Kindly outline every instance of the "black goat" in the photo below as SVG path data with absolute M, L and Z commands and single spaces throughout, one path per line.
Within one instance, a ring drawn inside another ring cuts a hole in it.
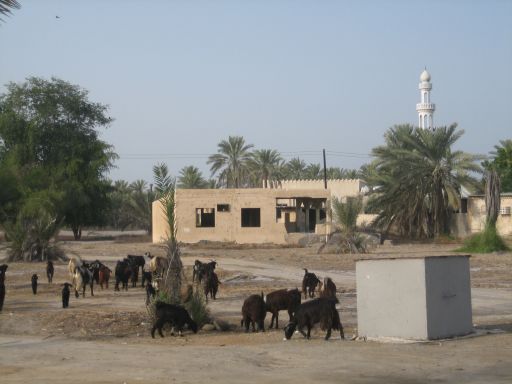
M 205 276 L 204 279 L 204 292 L 207 299 L 209 294 L 215 301 L 218 288 L 218 287 L 220 283 L 217 275 L 213 270 L 209 270 Z
M 82 289 L 82 296 L 85 297 L 85 291 L 88 284 L 91 291 L 91 296 L 94 296 L 93 289 L 94 280 L 93 276 L 93 272 L 88 268 L 92 268 L 89 263 L 83 262 L 81 266 L 76 267 L 73 280 L 74 280 L 75 290 L 75 295 L 78 299 L 79 295 L 79 290 Z
M 152 281 L 152 273 L 147 271 L 142 270 L 141 284 L 143 288 L 144 287 L 146 283 L 147 284 L 151 285 Z
M 197 278 L 200 283 L 204 277 L 210 272 L 212 272 L 216 269 L 217 262 L 213 260 L 207 263 L 203 263 L 196 259 L 193 268 L 193 282 L 194 282 L 196 278 Z
M 289 315 L 289 321 L 292 321 L 293 315 L 301 303 L 301 292 L 296 288 L 294 289 L 283 289 L 274 291 L 266 295 L 265 300 L 266 307 L 266 311 L 272 313 L 272 317 L 270 325 L 270 328 L 272 328 L 275 319 L 275 328 L 278 329 L 278 316 L 280 310 L 287 310 Z
M 304 268 L 305 273 L 303 279 L 302 286 L 302 290 L 305 298 L 309 297 L 312 298 L 315 296 L 315 290 L 318 285 L 320 285 L 319 289 L 320 287 L 321 289 L 322 284 L 318 277 L 314 273 L 308 272 L 308 270 Z
M 124 259 L 123 261 L 119 260 L 116 265 L 115 272 L 116 283 L 115 284 L 115 290 L 119 292 L 119 283 L 122 283 L 122 288 L 128 291 L 128 282 L 132 274 L 133 269 L 128 260 Z
M 141 273 L 143 272 L 145 264 L 145 260 L 144 256 L 138 255 L 127 255 L 127 259 L 129 260 L 131 264 L 137 266 L 137 271 L 139 266 L 140 268 L 141 266 Z M 137 273 L 138 275 L 138 270 Z
M 70 290 L 69 288 L 72 287 L 72 284 L 66 282 L 66 283 L 60 285 L 63 287 L 62 292 L 62 302 L 63 308 L 67 308 L 69 306 Z
M 156 291 L 152 285 L 150 284 L 146 284 L 146 305 L 150 305 L 149 304 L 152 297 L 154 299 L 156 295 Z
M 8 267 L 9 266 L 5 264 L 1 264 L 3 265 L 0 265 L 0 310 L 1 312 L 3 307 L 5 296 L 5 274 Z
M 290 339 L 297 328 L 305 338 L 310 339 L 310 334 L 311 330 L 315 324 L 320 323 L 322 330 L 327 330 L 325 341 L 330 338 L 332 329 L 340 331 L 340 335 L 342 340 L 344 339 L 344 334 L 343 327 L 340 320 L 339 314 L 335 306 L 335 300 L 331 298 L 317 298 L 301 304 L 295 313 L 294 318 L 284 329 L 286 339 Z M 304 332 L 304 327 L 307 327 L 307 333 Z
M 33 294 L 36 295 L 37 293 L 38 280 L 38 276 L 37 274 L 33 274 L 31 278 L 31 285 Z
M 182 306 L 164 303 L 162 302 L 156 302 L 156 320 L 151 331 L 152 338 L 154 338 L 154 334 L 157 329 L 161 337 L 164 337 L 162 330 L 163 326 L 167 323 L 178 330 L 180 337 L 185 324 L 195 333 L 197 333 L 198 327 L 195 321 L 191 319 L 190 315 Z
M 52 283 L 54 272 L 54 266 L 52 262 L 52 261 L 47 260 L 46 272 L 48 280 L 48 283 Z
M 248 297 L 244 302 L 242 308 L 242 315 L 241 326 L 244 327 L 245 325 L 245 332 L 249 332 L 249 324 L 251 324 L 253 332 L 256 332 L 255 324 L 259 325 L 258 326 L 258 331 L 264 332 L 264 321 L 266 314 L 265 303 L 263 297 L 263 291 L 260 296 L 255 294 Z

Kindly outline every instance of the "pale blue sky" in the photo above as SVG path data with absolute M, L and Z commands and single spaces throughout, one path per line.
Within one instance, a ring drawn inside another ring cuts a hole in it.
M 160 161 L 166 162 L 174 175 L 185 165 L 197 165 L 206 176 L 210 175 L 206 162 L 207 155 L 216 152 L 218 142 L 230 135 L 241 135 L 258 148 L 276 148 L 288 159 L 301 152 L 307 162 L 320 162 L 322 148 L 342 154 L 328 157 L 328 165 L 357 168 L 369 159 L 364 156 L 350 156 L 342 153 L 367 154 L 383 141 L 382 135 L 392 124 L 417 122 L 415 105 L 419 100 L 419 76 L 425 65 L 433 77 L 432 101 L 438 106 L 434 116 L 436 126 L 457 122 L 466 133 L 456 146 L 469 152 L 487 154 L 499 140 L 512 137 L 512 1 L 296 1 L 134 1 L 126 0 L 50 1 L 20 0 L 22 7 L 0 26 L 0 93 L 8 81 L 22 82 L 27 76 L 58 77 L 89 90 L 91 100 L 110 105 L 110 114 L 116 120 L 101 136 L 112 144 L 121 157 L 111 175 L 113 179 L 152 179 L 151 166 Z

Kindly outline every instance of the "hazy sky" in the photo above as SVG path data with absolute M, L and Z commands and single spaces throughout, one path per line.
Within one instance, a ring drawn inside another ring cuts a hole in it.
M 288 159 L 298 155 L 308 162 L 320 162 L 322 147 L 329 151 L 328 165 L 355 168 L 368 161 L 371 149 L 383 142 L 383 133 L 393 124 L 417 122 L 416 104 L 419 100 L 419 76 L 425 65 L 432 76 L 432 101 L 438 106 L 434 116 L 435 126 L 456 123 L 466 132 L 456 146 L 469 152 L 487 154 L 500 139 L 512 138 L 512 1 L 361 1 L 248 1 L 132 1 L 126 0 L 50 1 L 20 0 L 22 7 L 0 26 L 0 94 L 5 91 L 4 84 L 10 81 L 20 82 L 29 76 L 58 77 L 89 90 L 91 100 L 108 104 L 115 122 L 101 134 L 104 140 L 114 145 L 120 159 L 111 174 L 112 179 L 152 179 L 151 165 L 164 161 L 175 175 L 185 165 L 197 165 L 208 177 L 207 155 L 217 151 L 217 143 L 231 135 L 241 135 L 257 148 L 276 148 Z

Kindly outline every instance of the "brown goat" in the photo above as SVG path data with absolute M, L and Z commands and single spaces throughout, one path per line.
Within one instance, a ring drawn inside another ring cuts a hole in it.
M 275 328 L 278 329 L 278 316 L 280 310 L 287 310 L 289 315 L 289 321 L 292 321 L 294 313 L 298 307 L 301 303 L 301 292 L 297 288 L 293 289 L 283 289 L 274 291 L 266 295 L 265 299 L 266 307 L 266 311 L 272 313 L 272 317 L 270 325 L 270 328 L 272 328 L 275 319 Z
M 264 320 L 266 316 L 266 312 L 265 303 L 263 297 L 263 291 L 260 296 L 255 294 L 248 297 L 244 302 L 242 308 L 242 314 L 241 327 L 245 326 L 245 332 L 249 332 L 249 325 L 252 324 L 252 331 L 256 332 L 255 324 L 259 325 L 258 326 L 258 331 L 264 332 Z
M 325 276 L 323 285 L 319 295 L 320 297 L 329 298 L 335 298 L 337 303 L 338 301 L 336 297 L 336 286 L 330 277 L 326 277 Z

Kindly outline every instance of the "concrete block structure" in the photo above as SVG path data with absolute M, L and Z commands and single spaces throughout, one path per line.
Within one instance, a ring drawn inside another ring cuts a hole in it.
M 430 340 L 465 335 L 472 332 L 472 315 L 469 259 L 468 255 L 455 256 L 438 256 L 374 259 L 360 260 L 356 262 L 357 304 L 358 333 L 359 337 L 376 338 L 397 338 L 421 340 Z

